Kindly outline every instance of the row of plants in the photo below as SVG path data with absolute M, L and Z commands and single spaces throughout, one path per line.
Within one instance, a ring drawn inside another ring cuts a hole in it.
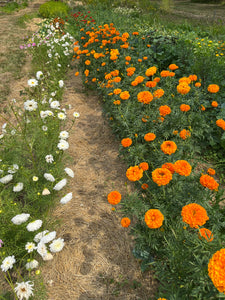
M 69 146 L 68 140 L 70 131 L 79 115 L 78 111 L 73 113 L 73 119 L 68 118 L 67 112 L 71 105 L 64 106 L 61 102 L 64 89 L 64 81 L 66 77 L 66 73 L 71 61 L 74 38 L 64 31 L 64 20 L 57 18 L 51 21 L 47 19 L 40 24 L 40 29 L 31 38 L 29 47 L 20 47 L 22 52 L 27 50 L 26 54 L 32 56 L 32 77 L 28 80 L 27 85 L 21 93 L 22 100 L 14 99 L 10 101 L 1 116 L 2 123 L 0 139 L 0 244 L 0 264 L 2 273 L 11 288 L 11 292 L 1 291 L 0 299 L 10 299 L 13 291 L 13 299 L 30 299 L 35 295 L 40 299 L 45 299 L 44 291 L 41 291 L 41 285 L 34 286 L 40 273 L 39 266 L 45 261 L 51 260 L 65 245 L 63 237 L 59 237 L 55 229 L 57 223 L 49 217 L 49 213 L 53 208 L 55 204 L 64 205 L 71 200 L 73 196 L 66 186 L 69 180 L 74 177 L 74 171 L 69 167 L 70 159 L 65 153 Z
M 152 33 L 142 27 L 142 31 L 134 30 L 132 24 L 124 31 L 112 23 L 93 22 L 89 19 L 85 22 L 79 20 L 78 16 L 77 23 L 80 30 L 74 49 L 74 58 L 77 62 L 79 71 L 75 75 L 82 74 L 84 85 L 98 91 L 103 100 L 103 108 L 113 130 L 121 141 L 120 156 L 126 161 L 128 168 L 126 173 L 127 179 L 136 185 L 136 193 L 123 195 L 116 190 L 109 193 L 107 198 L 110 205 L 118 205 L 123 215 L 121 225 L 129 228 L 135 239 L 134 255 L 142 261 L 141 267 L 143 271 L 150 267 L 160 283 L 156 298 L 172 300 L 179 299 L 218 299 L 225 298 L 224 265 L 224 235 L 225 231 L 224 212 L 224 190 L 221 186 L 223 176 L 206 157 L 205 153 L 212 153 L 217 161 L 223 156 L 225 121 L 223 100 L 224 96 L 223 82 L 215 69 L 204 78 L 191 71 L 191 63 L 188 64 L 188 56 L 181 67 L 175 57 L 180 55 L 177 47 L 170 60 L 165 60 L 162 65 L 160 58 L 155 58 L 154 42 L 163 48 L 165 58 L 171 51 L 173 40 L 167 45 L 168 37 L 157 39 L 157 31 Z M 210 52 L 209 59 L 216 59 L 221 63 L 221 58 Z M 214 70 L 217 75 L 213 76 Z

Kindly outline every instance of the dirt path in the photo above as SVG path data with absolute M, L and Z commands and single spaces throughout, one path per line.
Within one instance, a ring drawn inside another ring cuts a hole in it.
M 119 214 L 111 209 L 111 205 L 107 201 L 107 194 L 113 190 L 119 190 L 123 196 L 126 189 L 126 167 L 118 157 L 118 143 L 113 136 L 107 123 L 102 114 L 100 100 L 90 92 L 88 95 L 83 93 L 81 79 L 74 76 L 75 70 L 69 72 L 63 104 L 72 104 L 72 109 L 68 114 L 71 119 L 73 111 L 78 111 L 80 116 L 70 135 L 69 141 L 70 145 L 69 151 L 72 163 L 68 165 L 74 170 L 75 178 L 71 181 L 67 191 L 73 192 L 73 199 L 64 206 L 57 207 L 52 217 L 61 220 L 61 226 L 57 230 L 57 235 L 64 238 L 66 245 L 62 252 L 57 254 L 52 261 L 45 263 L 41 271 L 48 291 L 48 300 L 66 299 L 71 300 L 99 299 L 148 300 L 155 289 L 155 284 L 150 273 L 141 274 L 139 263 L 132 255 L 132 239 L 128 234 L 129 229 L 121 228 Z M 13 14 L 0 16 L 2 45 L 0 51 L 2 59 L 7 64 L 5 57 L 9 51 L 17 51 L 24 35 L 29 31 L 36 31 L 39 19 L 33 19 L 27 27 L 15 30 L 16 22 L 20 16 L 35 12 L 44 0 L 34 0 L 29 7 Z M 25 61 L 21 61 L 20 76 L 15 80 L 15 74 L 8 69 L 1 74 L 2 89 L 7 84 L 9 88 L 7 99 L 3 104 L 4 105 L 13 98 L 19 99 L 19 91 L 27 85 L 30 69 L 30 60 L 28 56 Z

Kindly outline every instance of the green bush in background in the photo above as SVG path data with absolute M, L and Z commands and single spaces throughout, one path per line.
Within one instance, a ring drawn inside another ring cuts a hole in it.
M 50 1 L 41 5 L 39 9 L 39 13 L 42 17 L 46 18 L 59 17 L 64 17 L 68 14 L 69 8 L 67 4 L 62 2 Z

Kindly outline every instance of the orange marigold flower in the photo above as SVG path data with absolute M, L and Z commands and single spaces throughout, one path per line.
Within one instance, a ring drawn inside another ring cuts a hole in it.
M 139 168 L 140 168 L 144 171 L 148 170 L 149 168 L 149 166 L 147 162 L 143 162 L 139 164 Z
M 190 106 L 185 104 L 181 104 L 180 106 L 180 110 L 183 112 L 186 112 L 190 110 Z
M 195 87 L 201 87 L 201 83 L 200 82 L 196 82 L 198 83 L 195 83 Z
M 139 35 L 139 32 L 134 32 L 131 34 L 135 35 Z
M 225 121 L 223 119 L 219 119 L 216 121 L 216 125 L 224 130 L 225 130 Z
M 178 130 L 174 130 L 173 133 L 175 135 L 177 135 L 178 134 Z
M 159 89 L 155 90 L 153 94 L 154 98 L 161 98 L 164 94 L 164 90 L 162 89 Z
M 218 105 L 217 101 L 212 101 L 211 106 L 214 107 L 218 107 Z
M 173 71 L 179 68 L 176 64 L 170 64 L 169 67 L 169 69 Z
M 129 180 L 135 182 L 133 181 L 137 181 L 140 180 L 143 176 L 143 170 L 141 169 L 137 166 L 131 166 L 131 167 L 127 169 L 126 174 L 126 175 Z
M 203 238 L 201 237 L 205 238 L 208 242 L 211 242 L 214 238 L 212 232 L 208 229 L 204 228 L 200 228 L 202 229 L 199 229 L 199 239 Z
M 116 100 L 112 103 L 115 105 L 120 105 L 121 103 L 121 101 L 120 100 Z
M 155 169 L 152 173 L 152 180 L 159 186 L 163 185 L 167 185 L 172 179 L 172 174 L 169 169 L 165 168 L 159 168 Z
M 84 72 L 84 73 L 87 78 L 89 74 L 89 70 L 87 68 Z
M 185 160 L 179 160 L 174 163 L 174 168 L 175 172 L 182 176 L 189 176 L 191 173 L 192 168 L 190 164 Z
M 165 298 L 158 298 L 158 300 L 168 300 Z
M 109 193 L 107 197 L 108 202 L 113 205 L 115 205 L 119 203 L 120 203 L 121 199 L 121 194 L 117 191 L 113 191 Z
M 182 83 L 178 85 L 177 88 L 178 93 L 182 94 L 183 95 L 187 94 L 190 90 L 191 89 L 189 85 L 186 83 Z
M 78 76 L 79 74 L 79 72 L 77 72 L 76 71 L 75 76 Z
M 217 93 L 219 90 L 220 89 L 218 85 L 216 84 L 210 84 L 207 89 L 210 93 Z
M 191 134 L 189 130 L 183 129 L 182 132 L 181 130 L 179 134 L 182 139 L 185 140 L 186 138 L 191 136 Z
M 138 101 L 145 104 L 149 104 L 153 99 L 153 97 L 152 93 L 151 93 L 148 91 L 141 91 L 143 92 L 139 92 L 137 96 Z
M 149 77 L 154 75 L 156 73 L 157 69 L 154 65 L 153 67 L 148 68 L 145 73 L 145 75 Z
M 117 77 L 119 76 L 116 77 L 112 80 L 117 83 L 121 81 L 121 77 Z
M 121 93 L 122 91 L 122 90 L 118 88 L 119 89 L 116 89 L 112 92 L 116 95 L 117 95 Z
M 106 64 L 104 61 L 101 65 L 101 66 L 105 66 Z
M 128 218 L 126 217 L 121 219 L 121 223 L 122 227 L 126 227 L 125 228 L 130 226 L 131 220 Z
M 144 137 L 145 141 L 150 142 L 148 141 L 153 141 L 156 137 L 157 136 L 153 133 L 147 133 L 147 135 L 146 133 Z
M 210 175 L 215 175 L 216 173 L 216 171 L 214 169 L 210 168 L 207 170 L 207 173 Z
M 131 59 L 131 57 L 130 56 L 126 56 L 125 59 L 125 60 L 130 61 Z
M 129 147 L 132 143 L 132 139 L 128 138 L 125 138 L 121 140 L 121 143 L 123 147 Z
M 155 209 L 149 209 L 145 214 L 145 222 L 148 227 L 152 229 L 154 229 L 158 228 L 162 226 L 164 219 L 164 215 L 159 211 L 161 210 Z
M 173 174 L 175 171 L 173 163 L 167 163 L 169 162 L 165 163 L 160 167 L 162 168 L 166 168 L 167 169 Z
M 136 69 L 135 67 L 130 67 L 126 69 L 127 73 L 127 76 L 132 76 L 134 73 Z
M 146 87 L 152 88 L 156 86 L 157 84 L 157 82 L 155 81 L 147 81 L 145 85 L 146 85 Z
M 188 78 L 192 81 L 196 81 L 197 79 L 197 75 L 189 75 L 189 77 Z
M 152 80 L 158 83 L 161 79 L 159 78 L 161 77 L 156 77 Z
M 165 105 L 164 106 L 160 106 L 159 109 L 160 115 L 164 117 L 165 116 L 171 113 L 171 110 L 169 106 Z
M 162 76 L 160 77 L 166 77 L 170 76 L 170 71 L 166 70 L 162 70 L 164 71 L 161 71 L 160 75 Z
M 208 274 L 214 285 L 220 293 L 225 293 L 225 278 L 224 274 L 225 260 L 225 249 L 221 249 L 214 253 L 212 257 L 209 261 L 208 266 Z
M 207 109 L 203 106 L 205 105 L 201 105 L 200 109 L 203 111 L 205 111 Z
M 86 65 L 90 65 L 91 63 L 91 61 L 90 60 L 86 60 L 85 63 Z
M 188 77 L 183 77 L 179 79 L 179 84 L 180 84 L 184 83 L 185 85 L 185 83 L 189 85 L 191 83 L 191 79 Z
M 120 93 L 120 97 L 122 100 L 126 100 L 130 98 L 130 95 L 128 91 L 125 91 Z
M 191 228 L 197 228 L 200 226 L 204 225 L 209 218 L 205 209 L 201 205 L 194 203 L 192 203 L 187 205 L 182 208 L 181 217 L 182 215 L 183 222 L 187 223 Z
M 203 174 L 200 178 L 200 181 L 201 185 L 210 189 L 211 190 L 217 190 L 219 186 L 219 185 L 214 178 L 206 174 L 204 176 Z
M 149 187 L 148 184 L 144 183 L 141 185 L 141 187 L 144 191 L 145 190 Z
M 177 151 L 177 146 L 175 142 L 171 141 L 164 141 L 161 145 L 161 150 L 166 154 L 170 155 L 174 153 L 175 153 L 176 149 Z

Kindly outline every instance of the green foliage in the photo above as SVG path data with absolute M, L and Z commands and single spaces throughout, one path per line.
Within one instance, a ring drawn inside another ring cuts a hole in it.
M 47 18 L 61 17 L 65 17 L 68 13 L 69 11 L 69 7 L 67 4 L 60 1 L 48 1 L 40 6 L 39 11 L 39 13 L 42 17 Z

